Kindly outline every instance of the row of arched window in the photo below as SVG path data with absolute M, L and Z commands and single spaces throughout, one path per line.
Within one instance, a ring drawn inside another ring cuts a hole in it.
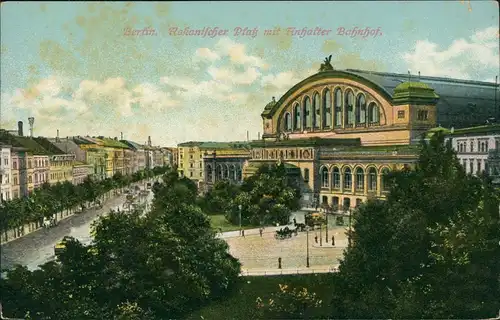
M 342 180 L 344 189 L 351 190 L 354 182 L 355 191 L 364 191 L 365 175 L 363 168 L 357 168 L 353 175 L 351 168 L 347 167 L 342 171 L 343 178 Z M 341 170 L 337 167 L 333 167 L 331 177 L 329 171 L 325 166 L 320 169 L 321 185 L 323 188 L 327 188 L 331 186 L 335 189 L 340 189 L 341 185 Z M 378 174 L 376 168 L 370 167 L 366 175 L 368 191 L 377 191 L 377 176 Z M 381 172 L 381 191 L 389 191 L 389 184 L 386 177 L 390 172 L 388 168 L 383 168 Z
M 343 127 L 347 128 L 357 126 L 364 127 L 379 124 L 380 120 L 380 113 L 379 106 L 373 101 L 367 106 L 365 95 L 363 93 L 359 93 L 356 98 L 352 90 L 348 89 L 343 92 L 340 88 L 336 88 L 334 94 L 334 104 L 332 105 L 330 89 L 326 89 L 323 93 L 322 99 L 317 91 L 313 96 L 312 101 L 310 97 L 306 96 L 301 105 L 297 102 L 294 103 L 291 112 L 286 112 L 284 116 L 284 131 L 297 131 L 311 129 L 331 129 L 332 125 L 338 128 Z
M 488 152 L 488 143 L 485 141 L 482 141 L 478 142 L 478 152 Z M 466 148 L 467 150 L 466 142 L 458 142 L 457 148 L 459 153 L 462 153 L 467 152 Z M 474 142 L 472 141 L 470 141 L 470 145 L 469 152 L 475 152 L 474 147 Z
M 228 180 L 241 181 L 242 179 L 242 171 L 241 166 L 229 165 L 225 165 L 219 164 L 215 166 L 215 175 L 216 181 L 219 180 L 230 179 Z M 207 180 L 212 182 L 214 175 L 213 171 L 214 167 L 210 164 L 206 166 L 207 174 Z

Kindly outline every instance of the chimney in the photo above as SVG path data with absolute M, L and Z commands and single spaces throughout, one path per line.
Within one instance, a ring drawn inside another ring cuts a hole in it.
M 60 142 L 59 133 L 59 129 L 57 129 L 57 131 L 56 142 Z
M 33 137 L 33 129 L 34 121 L 34 117 L 29 117 L 28 119 L 29 123 L 29 127 L 30 137 Z
M 152 147 L 151 146 L 152 144 L 151 143 L 151 136 L 148 136 L 148 146 Z
M 258 132 L 258 139 L 256 140 L 260 140 L 260 132 Z
M 249 131 L 247 131 L 247 143 L 249 140 Z
M 121 132 L 121 139 L 119 140 L 123 140 L 123 132 Z
M 18 121 L 18 134 L 19 136 L 23 136 L 23 123 L 22 121 Z

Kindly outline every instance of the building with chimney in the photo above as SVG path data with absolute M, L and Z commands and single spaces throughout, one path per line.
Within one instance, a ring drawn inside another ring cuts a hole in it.
M 23 123 L 19 120 L 17 135 L 13 135 L 8 131 L 4 130 L 0 130 L 0 142 L 11 146 L 11 160 L 12 164 L 11 169 L 12 181 L 11 185 L 12 191 L 12 198 L 27 196 L 36 188 L 41 186 L 45 181 L 47 183 L 46 174 L 49 164 L 49 153 L 31 137 L 25 137 L 23 130 Z

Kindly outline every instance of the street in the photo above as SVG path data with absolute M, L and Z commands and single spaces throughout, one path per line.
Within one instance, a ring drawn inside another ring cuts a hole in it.
M 123 210 L 123 204 L 125 201 L 125 195 L 121 195 L 106 201 L 101 209 L 93 209 L 87 210 L 80 214 L 76 214 L 59 222 L 57 226 L 47 229 L 43 228 L 20 238 L 7 243 L 1 246 L 1 269 L 9 269 L 18 264 L 25 265 L 31 270 L 37 269 L 39 265 L 43 264 L 54 259 L 54 247 L 56 243 L 66 236 L 71 236 L 86 244 L 90 241 L 90 229 L 92 222 L 101 215 L 108 213 L 110 209 L 118 209 Z M 147 197 L 147 201 L 151 202 L 153 195 L 151 191 Z

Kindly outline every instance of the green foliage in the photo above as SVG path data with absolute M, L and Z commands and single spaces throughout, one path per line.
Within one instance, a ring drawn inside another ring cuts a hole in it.
M 131 183 L 139 181 L 147 177 L 152 177 L 156 174 L 159 175 L 167 171 L 169 167 L 158 167 L 151 170 L 147 169 L 143 171 L 137 172 L 130 176 L 125 176 L 118 172 L 110 180 L 109 178 L 102 181 L 98 181 L 88 178 L 80 185 L 74 185 L 67 181 L 61 183 L 59 182 L 53 185 L 45 184 L 40 188 L 35 190 L 30 197 L 18 198 L 9 201 L 5 201 L 0 204 L 0 232 L 6 231 L 32 222 L 40 221 L 45 217 L 50 217 L 59 212 L 76 208 L 95 201 L 104 194 L 109 191 L 116 188 L 122 188 Z
M 442 134 L 436 134 L 429 142 L 423 144 L 418 164 L 415 170 L 396 172 L 390 175 L 391 189 L 386 202 L 370 201 L 359 208 L 354 214 L 352 244 L 340 266 L 342 282 L 334 295 L 332 305 L 335 305 L 336 317 L 365 318 L 481 318 L 494 316 L 500 307 L 498 297 L 500 293 L 498 278 L 500 271 L 500 253 L 499 197 L 488 180 L 466 175 L 452 150 L 444 144 Z
M 257 226 L 263 224 L 273 224 L 277 223 L 284 224 L 288 223 L 291 211 L 299 208 L 300 193 L 293 183 L 287 176 L 284 165 L 262 166 L 255 175 L 244 180 L 241 186 L 237 186 L 232 184 L 227 181 L 220 181 L 215 184 L 212 190 L 207 193 L 204 198 L 204 209 L 211 213 L 225 213 L 226 219 L 233 224 L 239 224 L 241 206 L 241 220 L 242 225 L 250 225 Z
M 92 228 L 95 239 L 88 247 L 71 238 L 65 238 L 66 248 L 58 257 L 58 262 L 51 262 L 32 272 L 21 266 L 7 272 L 7 279 L 0 279 L 4 308 L 13 316 L 20 317 L 29 312 L 33 319 L 69 320 L 76 319 L 125 319 L 156 320 L 172 318 L 181 318 L 196 307 L 213 299 L 224 296 L 238 280 L 241 264 L 228 253 L 228 246 L 225 241 L 216 238 L 204 213 L 190 201 L 197 196 L 190 183 L 183 179 L 174 179 L 172 185 L 162 184 L 157 188 L 152 211 L 144 216 L 139 210 L 128 214 L 112 212 L 96 221 Z
M 317 310 L 322 304 L 322 300 L 314 293 L 308 291 L 306 287 L 298 288 L 289 288 L 289 286 L 284 284 L 279 284 L 279 291 L 272 294 L 268 301 L 263 301 L 259 296 L 256 300 L 257 307 L 261 312 L 262 318 L 273 319 L 310 319 L 317 316 Z
M 241 277 L 242 281 L 231 291 L 230 295 L 218 300 L 212 301 L 207 305 L 189 315 L 186 319 L 190 320 L 201 319 L 217 320 L 222 318 L 227 319 L 239 320 L 258 319 L 277 319 L 276 317 L 264 316 L 262 309 L 256 307 L 256 302 L 257 298 L 267 302 L 276 295 L 279 284 L 287 285 L 291 288 L 307 288 L 309 292 L 314 292 L 319 299 L 323 301 L 321 307 L 309 309 L 308 313 L 311 314 L 311 318 L 320 319 L 332 318 L 328 306 L 325 302 L 329 302 L 329 298 L 336 285 L 339 277 L 335 274 L 302 274 L 298 275 L 258 276 L 251 276 Z M 281 319 L 303 319 L 299 316 L 288 316 Z

